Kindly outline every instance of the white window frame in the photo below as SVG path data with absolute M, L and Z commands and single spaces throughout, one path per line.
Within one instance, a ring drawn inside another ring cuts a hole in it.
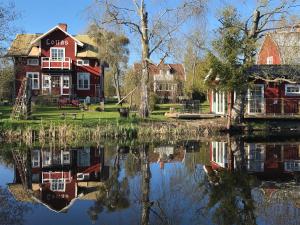
M 33 150 L 32 153 L 31 162 L 32 160 L 32 167 L 35 168 L 39 168 L 40 166 L 40 150 Z
M 42 74 L 42 88 L 45 89 L 51 89 L 51 76 L 48 74 Z M 49 81 L 49 86 L 45 86 L 45 85 L 44 81 L 47 80 Z
M 90 90 L 90 73 L 84 72 L 78 72 L 77 75 L 77 89 L 80 90 Z M 87 75 L 88 77 L 88 87 L 84 87 L 84 83 L 83 82 L 83 87 L 80 87 L 79 84 L 80 76 L 81 76 L 83 75 Z
M 260 113 L 264 113 L 265 111 L 265 107 L 264 98 L 265 100 L 264 96 L 265 92 L 264 84 L 255 84 L 256 89 L 258 87 L 262 90 L 261 95 L 262 93 L 262 98 L 260 99 L 262 102 L 262 109 L 261 107 L 262 112 Z M 247 103 L 248 107 L 248 114 L 260 114 L 256 112 L 251 112 L 251 102 L 252 100 L 250 95 L 251 89 L 248 89 L 248 105 Z M 255 101 L 257 100 L 256 98 Z
M 50 190 L 60 192 L 64 192 L 66 187 L 66 181 L 63 179 L 52 179 L 50 182 Z M 63 186 L 58 186 L 61 185 Z
M 39 64 L 39 59 L 37 58 L 28 58 L 27 61 L 27 65 L 38 66 Z
M 89 66 L 90 64 L 89 59 L 77 59 L 77 66 Z
M 63 47 L 51 47 L 50 50 L 50 57 L 51 61 L 58 62 L 65 61 L 65 48 Z M 52 52 L 52 50 L 63 50 L 63 56 L 61 60 L 57 59 L 59 58 L 53 59 Z
M 268 56 L 267 59 L 267 65 L 272 65 L 273 63 L 273 56 Z
M 291 96 L 300 95 L 300 84 L 285 84 L 285 95 L 287 96 Z M 299 91 L 297 92 L 288 92 L 288 88 L 291 87 L 295 87 L 299 89 Z
M 60 80 L 61 84 L 60 83 L 61 91 L 61 95 L 69 95 L 69 93 L 64 93 L 65 88 L 67 90 L 71 89 L 70 88 L 70 76 L 66 75 L 62 75 L 64 76 L 61 76 L 61 82 Z M 68 80 L 68 86 L 64 86 L 64 80 Z
M 40 73 L 38 72 L 26 72 L 26 77 L 31 79 L 31 86 L 32 90 L 39 90 L 40 88 Z M 34 87 L 33 83 L 34 84 L 33 80 L 37 80 L 38 81 L 37 83 L 37 87 Z M 36 75 L 38 76 L 33 78 L 31 77 L 33 76 L 30 77 L 30 75 L 34 75 L 32 76 Z

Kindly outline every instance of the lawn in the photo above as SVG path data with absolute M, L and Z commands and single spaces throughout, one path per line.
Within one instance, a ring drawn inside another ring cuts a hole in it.
M 116 110 L 120 107 L 113 103 L 108 103 L 110 104 L 105 104 L 105 110 L 102 112 L 96 111 L 96 108 L 100 105 L 91 105 L 87 111 L 82 111 L 78 109 L 71 107 L 67 107 L 59 109 L 55 106 L 40 106 L 38 105 L 33 107 L 33 111 L 31 119 L 25 121 L 25 120 L 12 121 L 9 119 L 12 107 L 10 106 L 0 106 L 0 121 L 5 122 L 11 121 L 10 123 L 21 126 L 38 124 L 42 122 L 60 123 L 63 121 L 68 121 L 68 123 L 82 125 L 87 127 L 92 126 L 96 123 L 129 123 L 137 122 L 138 120 L 137 112 L 131 112 L 130 119 L 120 119 L 119 112 Z M 154 111 L 150 114 L 152 115 L 144 122 L 151 121 L 164 121 L 169 120 L 163 115 L 167 112 L 172 108 L 180 111 L 181 105 L 177 104 L 157 104 Z M 205 112 L 209 109 L 207 101 L 201 107 L 201 112 Z M 74 119 L 74 114 L 76 114 L 76 119 Z M 124 104 L 123 107 L 127 107 Z

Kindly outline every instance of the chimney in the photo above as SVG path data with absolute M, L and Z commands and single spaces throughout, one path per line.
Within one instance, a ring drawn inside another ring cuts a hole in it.
M 59 23 L 58 25 L 60 28 L 66 32 L 67 32 L 67 24 L 63 23 Z

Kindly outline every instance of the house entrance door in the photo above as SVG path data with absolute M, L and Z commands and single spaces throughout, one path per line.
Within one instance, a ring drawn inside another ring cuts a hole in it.
M 51 94 L 54 95 L 60 95 L 61 93 L 61 80 L 60 76 L 51 76 Z

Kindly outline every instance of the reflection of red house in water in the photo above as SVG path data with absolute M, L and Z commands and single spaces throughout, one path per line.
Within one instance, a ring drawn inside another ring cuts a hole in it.
M 248 172 L 261 176 L 263 178 L 271 179 L 276 178 L 288 178 L 291 173 L 300 172 L 300 145 L 296 144 L 278 143 L 271 143 L 267 144 L 261 143 L 245 143 L 245 154 L 246 168 Z M 210 148 L 211 166 L 213 170 L 219 169 L 220 168 L 233 169 L 233 170 L 237 168 L 239 157 L 238 155 L 230 154 L 227 147 L 227 143 L 223 142 L 211 142 Z
M 71 204 L 74 200 L 88 192 L 88 189 L 92 189 L 99 184 L 99 182 L 108 177 L 108 170 L 106 166 L 104 166 L 104 149 L 101 148 L 85 147 L 81 149 L 61 150 L 53 150 L 49 149 L 35 150 L 31 150 L 31 163 L 32 169 L 31 173 L 32 183 L 32 189 L 36 200 L 44 204 L 49 208 L 55 211 L 60 212 L 65 211 Z

